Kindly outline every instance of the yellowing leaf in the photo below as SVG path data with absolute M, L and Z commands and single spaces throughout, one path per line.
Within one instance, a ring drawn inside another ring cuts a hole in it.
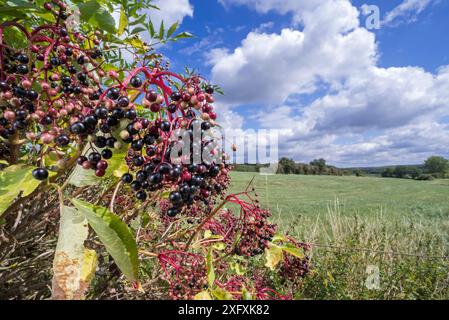
M 271 270 L 275 270 L 276 266 L 279 264 L 283 257 L 283 252 L 281 248 L 276 245 L 272 244 L 270 244 L 269 248 L 265 249 L 266 258 L 266 262 L 265 266 L 271 269 Z
M 123 175 L 129 171 L 129 167 L 125 164 L 127 163 L 122 163 L 117 169 L 113 171 L 113 175 L 118 178 L 121 178 Z
M 124 33 L 124 32 L 128 24 L 128 19 L 124 10 L 123 6 L 122 5 L 120 12 L 119 25 L 117 33 L 119 37 L 120 36 Z
M 206 257 L 207 276 L 208 282 L 209 287 L 212 288 L 214 284 L 215 280 L 215 273 L 213 263 L 213 253 L 212 248 L 210 248 Z
M 302 248 L 298 248 L 294 246 L 290 245 L 285 245 L 280 247 L 283 251 L 288 253 L 300 259 L 304 259 L 305 257 L 305 255 Z
M 212 295 L 218 300 L 233 300 L 233 296 L 227 291 L 226 290 L 219 287 L 215 288 L 216 289 L 211 290 Z
M 27 196 L 33 192 L 40 184 L 41 182 L 33 178 L 32 173 L 34 167 L 25 165 L 14 165 L 6 168 L 0 172 L 0 217 L 14 201 L 19 194 L 23 197 Z M 50 176 L 55 174 L 50 172 Z
M 232 262 L 230 265 L 231 270 L 238 275 L 244 275 L 246 272 L 246 270 L 244 266 L 240 263 L 235 261 L 236 262 Z
M 78 300 L 84 298 L 84 294 L 88 287 L 93 277 L 96 267 L 96 255 L 95 251 L 84 249 L 84 242 L 88 235 L 88 227 L 87 220 L 74 208 L 63 206 L 60 215 L 60 223 L 58 243 L 57 243 L 53 265 L 52 298 L 58 300 Z
M 209 293 L 208 291 L 202 291 L 200 292 L 194 296 L 194 300 L 212 300 L 212 298 Z
M 130 38 L 132 39 L 127 39 L 126 38 L 125 43 L 130 45 L 134 47 L 134 48 L 141 49 L 146 49 L 148 48 L 141 39 L 137 38 Z
M 96 252 L 93 250 L 84 248 L 84 260 L 81 271 L 81 281 L 83 281 L 87 283 L 90 283 L 94 277 L 98 262 Z

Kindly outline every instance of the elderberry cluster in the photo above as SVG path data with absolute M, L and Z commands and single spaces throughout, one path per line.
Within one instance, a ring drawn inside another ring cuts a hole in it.
M 272 239 L 276 232 L 276 225 L 270 224 L 268 220 L 271 215 L 269 211 L 261 209 L 257 204 L 249 203 L 245 203 L 245 207 L 242 211 L 240 217 L 235 215 L 229 210 L 222 210 L 219 215 L 204 226 L 204 230 L 210 230 L 213 234 L 223 236 L 223 241 L 229 245 L 234 245 L 234 254 L 251 257 L 262 254 Z M 234 242 L 237 236 L 239 237 L 239 242 Z
M 168 295 L 170 299 L 177 300 L 184 300 L 193 299 L 196 294 L 208 288 L 206 276 L 206 268 L 205 259 L 203 256 L 194 254 L 177 251 L 167 251 L 159 254 L 158 258 L 164 272 L 163 278 L 169 283 L 170 287 Z
M 24 140 L 33 146 L 29 158 L 38 165 L 46 154 L 53 153 L 60 157 L 58 165 L 61 169 L 65 164 L 64 154 L 74 142 L 79 142 L 95 131 L 98 120 L 95 114 L 96 102 L 102 93 L 101 78 L 106 74 L 99 67 L 103 55 L 99 46 L 84 50 L 86 42 L 100 44 L 96 36 L 88 37 L 78 33 L 70 33 L 67 29 L 64 21 L 68 16 L 65 3 L 58 1 L 47 3 L 43 6 L 58 18 L 58 24 L 40 26 L 29 33 L 25 33 L 28 41 L 28 47 L 22 50 L 15 50 L 6 45 L 2 45 L 0 53 L 0 136 L 9 141 L 11 145 L 25 145 Z M 47 168 L 41 167 L 33 170 L 33 176 L 40 181 L 48 178 Z M 3 28 L 20 26 L 14 22 L 9 25 L 2 25 Z M 105 164 L 98 162 L 100 169 Z

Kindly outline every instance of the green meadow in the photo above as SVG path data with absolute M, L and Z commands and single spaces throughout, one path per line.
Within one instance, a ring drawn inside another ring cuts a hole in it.
M 287 233 L 301 240 L 312 244 L 311 259 L 313 274 L 305 279 L 295 295 L 300 299 L 445 299 L 449 298 L 449 206 L 449 180 L 421 181 L 370 177 L 282 175 L 264 176 L 252 173 L 234 172 L 232 176 L 231 193 L 245 188 L 251 181 L 261 205 L 270 208 L 273 215 L 273 220 L 280 224 L 280 232 Z M 379 288 L 368 289 L 365 282 L 369 275 L 367 268 L 374 265 L 380 269 Z

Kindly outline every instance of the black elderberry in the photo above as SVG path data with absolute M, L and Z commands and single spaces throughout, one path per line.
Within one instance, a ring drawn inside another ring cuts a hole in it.
M 98 136 L 97 138 L 96 136 L 95 142 L 94 142 L 97 147 L 100 148 L 104 148 L 106 145 L 106 138 L 103 136 Z
M 177 192 L 171 192 L 169 196 L 169 198 L 170 202 L 174 204 L 178 204 L 182 203 L 182 197 L 181 193 Z
M 143 144 L 143 140 L 139 139 L 141 140 L 134 140 L 131 144 L 132 149 L 136 151 L 141 151 L 143 147 L 144 143 Z
M 77 63 L 81 65 L 83 65 L 85 63 L 85 59 L 84 55 L 80 55 L 77 59 Z
M 162 181 L 162 177 L 160 173 L 155 173 L 151 175 L 150 175 L 148 179 L 148 182 L 153 185 L 160 183 Z
M 81 157 L 78 157 L 77 162 L 78 165 L 82 165 L 84 162 L 88 161 L 87 157 L 83 156 L 79 156 Z
M 139 191 L 142 187 L 142 184 L 138 181 L 133 181 L 130 186 L 133 191 L 135 192 Z
M 168 163 L 163 163 L 159 166 L 159 170 L 158 170 L 160 174 L 168 174 L 172 168 L 172 166 Z
M 117 103 L 118 105 L 119 106 L 123 108 L 127 107 L 129 104 L 129 98 L 125 96 L 123 96 L 119 98 Z
M 167 216 L 172 218 L 177 216 L 179 212 L 179 209 L 177 208 L 170 208 L 167 212 Z
M 29 71 L 29 69 L 27 65 L 23 64 L 18 66 L 17 67 L 17 72 L 21 74 L 27 74 Z
M 86 133 L 86 128 L 84 124 L 80 122 L 76 122 L 70 126 L 72 127 L 70 128 L 72 133 L 79 135 Z
M 219 173 L 220 171 L 220 167 L 216 165 L 213 165 L 209 170 L 209 175 L 212 177 L 216 177 Z
M 214 93 L 214 89 L 213 86 L 209 85 L 207 85 L 205 89 L 205 92 L 209 94 L 213 94 Z
M 81 87 L 77 86 L 76 85 L 73 89 L 73 93 L 77 95 L 81 93 L 82 91 Z
M 160 125 L 160 129 L 164 132 L 169 132 L 171 127 L 171 126 L 170 122 L 166 121 L 162 121 Z
M 98 121 L 95 117 L 96 116 L 87 116 L 83 121 L 84 124 L 89 127 L 95 127 L 97 125 Z
M 59 66 L 61 63 L 60 59 L 56 57 L 52 57 L 51 59 L 50 57 L 50 64 L 54 66 Z
M 108 116 L 108 110 L 104 107 L 100 107 L 95 110 L 95 116 L 96 114 L 97 118 L 102 119 L 106 119 Z
M 144 136 L 143 141 L 146 145 L 152 145 L 155 143 L 155 139 L 154 136 L 150 135 L 149 136 L 148 134 Z
M 67 29 L 63 28 L 60 29 L 60 34 L 62 37 L 66 37 L 68 34 L 68 33 Z
M 147 197 L 147 193 L 145 191 L 141 191 L 137 193 L 136 196 L 136 197 L 138 200 L 145 201 Z
M 177 101 L 181 100 L 181 94 L 178 92 L 174 92 L 171 94 L 171 98 L 172 100 L 177 102 Z
M 21 54 L 17 56 L 16 60 L 21 63 L 23 64 L 27 64 L 29 61 L 29 60 L 28 56 L 24 55 L 25 54 Z
M 104 125 L 103 123 L 100 127 L 100 131 L 104 133 L 109 133 L 111 132 L 111 128 L 106 122 Z
M 211 124 L 208 122 L 203 122 L 201 125 L 201 129 L 205 131 L 209 130 L 211 128 Z
M 127 131 L 132 135 L 138 134 L 139 132 L 140 131 L 135 128 L 134 123 L 130 123 L 127 127 Z
M 109 89 L 107 94 L 108 98 L 109 98 L 113 100 L 115 100 L 119 98 L 120 94 L 120 90 L 117 88 L 112 88 L 110 89 Z
M 130 184 L 133 180 L 133 176 L 131 174 L 127 173 L 126 173 L 122 176 L 121 180 L 123 180 L 121 181 L 127 184 Z
M 17 110 L 15 114 L 16 114 L 16 118 L 19 120 L 24 120 L 28 115 L 28 111 L 23 109 L 19 109 L 21 110 Z
M 169 174 L 172 179 L 176 179 L 180 177 L 181 175 L 181 170 L 178 168 L 174 168 L 169 171 Z
M 115 146 L 115 142 L 118 140 L 113 137 L 108 137 L 110 138 L 107 138 L 106 142 L 106 146 L 110 148 L 114 148 Z
M 170 104 L 167 108 L 167 110 L 171 113 L 175 113 L 177 111 L 177 107 L 176 104 Z
M 137 112 L 136 111 L 131 109 L 131 110 L 126 111 L 125 116 L 125 118 L 132 120 L 136 119 L 137 116 Z
M 134 156 L 133 159 L 133 163 L 134 165 L 139 167 L 143 165 L 145 160 L 144 159 L 142 156 Z
M 146 99 L 151 102 L 155 102 L 157 99 L 158 95 L 156 91 L 152 90 L 148 91 L 146 95 Z
M 93 152 L 88 155 L 88 159 L 91 164 L 97 164 L 101 159 L 102 158 L 100 153 L 96 152 Z
M 143 170 L 139 171 L 138 171 L 136 175 L 136 180 L 142 183 L 146 180 L 148 176 L 146 172 Z
M 87 75 L 84 73 L 81 72 L 77 74 L 77 79 L 81 81 L 86 81 L 87 79 Z
M 137 88 L 141 86 L 142 84 L 142 79 L 137 76 L 135 76 L 131 78 L 130 82 L 133 87 Z
M 117 108 L 112 111 L 112 116 L 117 119 L 123 119 L 125 115 L 125 114 L 124 110 L 120 108 Z
M 68 136 L 66 135 L 61 135 L 57 137 L 56 140 L 57 145 L 61 147 L 67 146 L 70 142 L 70 140 Z
M 119 122 L 118 119 L 112 116 L 111 116 L 106 119 L 106 121 L 107 125 L 111 127 L 113 127 L 117 125 L 118 125 Z
M 102 158 L 107 160 L 112 158 L 113 154 L 113 152 L 109 149 L 105 149 L 101 151 Z
M 46 180 L 48 178 L 49 174 L 47 170 L 43 168 L 37 168 L 32 171 L 32 174 L 34 178 L 40 181 Z

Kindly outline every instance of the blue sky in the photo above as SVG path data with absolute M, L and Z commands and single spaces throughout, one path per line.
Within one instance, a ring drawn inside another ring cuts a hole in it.
M 153 17 L 170 23 L 176 20 L 182 21 L 180 29 L 192 32 L 196 38 L 165 46 L 162 50 L 171 60 L 174 68 L 180 70 L 185 66 L 193 67 L 224 89 L 226 95 L 219 98 L 217 104 L 224 125 L 246 129 L 281 129 L 279 155 L 307 162 L 317 157 L 323 157 L 333 164 L 341 166 L 361 166 L 420 163 L 428 156 L 436 154 L 449 157 L 449 20 L 449 0 L 383 0 L 379 1 L 343 0 L 154 0 L 162 9 Z M 381 20 L 380 29 L 365 29 L 364 4 L 379 6 Z

